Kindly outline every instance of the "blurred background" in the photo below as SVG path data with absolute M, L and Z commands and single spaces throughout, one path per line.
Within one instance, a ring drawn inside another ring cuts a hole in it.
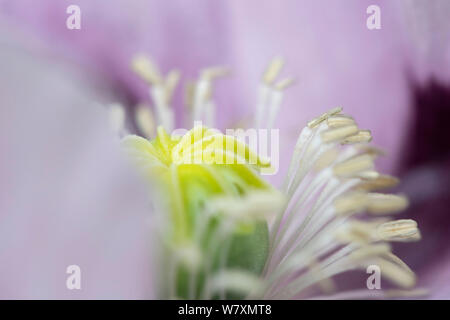
M 201 68 L 223 64 L 233 70 L 229 77 L 219 80 L 214 95 L 217 103 L 219 127 L 223 129 L 245 120 L 254 112 L 258 84 L 265 66 L 275 56 L 285 57 L 286 65 L 283 74 L 297 78 L 296 85 L 288 89 L 275 127 L 280 128 L 281 141 L 280 172 L 270 180 L 277 185 L 285 173 L 297 136 L 308 120 L 335 106 L 341 106 L 356 119 L 360 127 L 372 130 L 374 144 L 386 150 L 387 156 L 378 162 L 380 170 L 400 177 L 402 182 L 398 189 L 410 196 L 411 206 L 402 216 L 417 219 L 424 239 L 419 243 L 397 246 L 396 251 L 419 276 L 419 286 L 430 288 L 431 298 L 450 298 L 450 250 L 447 245 L 450 238 L 450 140 L 446 131 L 450 111 L 450 2 L 446 0 L 405 0 L 387 1 L 346 0 L 223 1 L 101 0 L 0 0 L 0 298 L 151 298 L 151 252 L 147 196 L 138 178 L 134 177 L 110 140 L 106 112 L 99 106 L 120 102 L 129 116 L 140 102 L 150 103 L 146 85 L 130 70 L 130 61 L 138 52 L 152 56 L 164 72 L 176 67 L 182 71 L 182 82 L 196 78 Z M 65 287 L 65 266 L 78 263 L 90 278 L 103 279 L 85 290 L 68 291 Z M 381 29 L 369 30 L 366 24 L 368 7 L 374 3 L 381 8 Z M 68 29 L 66 8 L 73 3 L 81 8 L 81 29 Z M 174 103 L 178 125 L 183 121 L 183 89 L 176 88 Z

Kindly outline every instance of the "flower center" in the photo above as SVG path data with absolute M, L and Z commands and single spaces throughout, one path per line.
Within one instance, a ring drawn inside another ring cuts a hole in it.
M 269 244 L 268 227 L 265 216 L 256 214 L 250 215 L 248 209 L 240 210 L 239 205 L 246 206 L 248 202 L 258 205 L 258 201 L 264 198 L 279 198 L 277 192 L 259 176 L 257 170 L 262 167 L 270 165 L 268 161 L 255 156 L 249 148 L 234 137 L 222 135 L 215 130 L 200 127 L 196 127 L 183 136 L 170 136 L 160 127 L 156 138 L 152 142 L 137 136 L 127 136 L 124 140 L 124 144 L 138 164 L 151 181 L 156 182 L 158 197 L 162 199 L 170 216 L 166 238 L 177 264 L 175 296 L 185 298 L 201 297 L 204 286 L 204 274 L 217 272 L 223 269 L 241 269 L 257 275 L 261 273 L 267 258 Z M 177 256 L 177 248 L 183 248 L 184 257 Z M 224 203 L 231 205 L 237 203 L 237 207 L 230 210 Z M 253 165 L 248 162 L 252 157 L 257 159 Z M 186 257 L 185 252 L 191 252 Z

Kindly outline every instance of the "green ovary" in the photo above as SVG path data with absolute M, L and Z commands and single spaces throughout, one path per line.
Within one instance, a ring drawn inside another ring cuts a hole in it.
M 209 163 L 175 164 L 172 160 L 172 150 L 180 142 L 181 138 L 171 138 L 161 128 L 158 132 L 158 137 L 151 142 L 140 137 L 132 136 L 125 138 L 125 145 L 133 151 L 132 153 L 140 166 L 144 168 L 150 179 L 157 182 L 159 189 L 169 208 L 171 229 L 168 238 L 174 247 L 188 245 L 192 243 L 200 243 L 200 252 L 213 258 L 209 260 L 208 272 L 213 273 L 221 267 L 244 270 L 256 275 L 262 272 L 267 258 L 269 246 L 268 226 L 266 221 L 259 220 L 237 226 L 223 240 L 219 235 L 219 230 L 223 217 L 219 213 L 209 220 L 205 216 L 205 209 L 208 205 L 209 201 L 220 196 L 225 196 L 239 199 L 246 196 L 249 192 L 266 190 L 271 193 L 272 187 L 263 180 L 249 164 L 221 164 Z M 205 266 L 200 267 L 196 272 L 193 297 L 191 279 L 192 271 L 186 266 L 181 264 L 177 267 L 176 278 L 176 288 L 174 294 L 179 298 L 201 298 L 205 280 Z M 199 225 L 207 220 L 199 241 Z M 146 161 L 153 162 L 158 166 L 145 166 Z M 201 137 L 205 137 L 207 133 L 203 128 Z M 239 298 L 228 293 L 227 297 Z M 241 155 L 248 159 L 248 153 Z M 193 137 L 192 144 L 196 141 Z

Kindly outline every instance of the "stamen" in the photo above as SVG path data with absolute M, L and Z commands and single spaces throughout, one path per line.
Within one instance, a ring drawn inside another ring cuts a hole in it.
M 404 269 L 404 270 L 408 272 L 413 273 L 413 272 L 406 263 L 405 263 L 398 257 L 391 252 L 384 254 L 382 257 L 396 264 Z
M 192 112 L 194 100 L 195 90 L 195 84 L 192 80 L 188 80 L 186 83 L 185 87 L 184 96 L 184 102 L 187 108 L 187 112 L 189 113 Z
M 369 213 L 378 214 L 395 213 L 403 210 L 407 208 L 408 204 L 408 200 L 405 196 L 389 194 L 374 193 L 370 193 L 366 196 L 368 200 L 367 209 Z
M 269 86 L 270 86 L 278 75 L 282 68 L 284 64 L 284 60 L 282 58 L 276 57 L 271 62 L 265 72 L 263 78 L 264 83 Z
M 366 153 L 375 156 L 385 156 L 386 154 L 387 153 L 383 150 L 379 148 L 375 147 L 371 145 L 366 145 L 362 144 L 364 145 L 358 145 L 357 147 L 362 153 Z
M 132 61 L 132 69 L 143 79 L 151 86 L 150 95 L 153 100 L 155 105 L 158 124 L 164 127 L 167 131 L 171 132 L 174 126 L 175 118 L 173 111 L 169 106 L 174 90 L 179 80 L 180 75 L 178 71 L 174 70 L 170 71 L 165 79 L 161 74 L 156 64 L 149 58 L 143 55 L 138 55 Z
M 318 125 L 324 121 L 329 117 L 336 115 L 342 112 L 342 108 L 340 107 L 336 107 L 324 113 L 320 116 L 308 122 L 307 126 L 312 129 L 313 128 L 317 127 Z
M 179 81 L 180 77 L 180 72 L 177 70 L 172 70 L 167 74 L 165 82 L 166 94 L 166 104 L 170 104 L 175 89 Z
M 192 103 L 192 115 L 191 120 L 192 122 L 199 121 L 206 121 L 208 126 L 214 127 L 213 119 L 215 114 L 215 104 L 211 103 L 212 92 L 213 88 L 213 81 L 218 78 L 224 76 L 228 74 L 228 69 L 223 67 L 212 67 L 206 69 L 202 71 L 198 81 L 195 82 Z
M 335 141 L 345 138 L 358 132 L 358 127 L 355 125 L 348 125 L 350 126 L 341 127 L 327 130 L 323 132 L 321 136 L 324 143 L 334 142 Z
M 339 198 L 334 201 L 334 207 L 336 214 L 341 215 L 347 214 L 355 212 L 364 210 L 367 205 L 367 196 L 363 193 L 356 192 L 345 195 Z
M 387 175 L 379 175 L 376 179 L 368 181 L 365 181 L 360 184 L 359 184 L 357 188 L 361 190 L 372 191 L 387 188 L 393 187 L 398 184 L 399 180 L 395 177 Z
M 281 70 L 284 63 L 282 59 L 276 57 L 271 63 L 263 76 L 263 80 L 260 86 L 258 101 L 255 117 L 255 127 L 260 128 L 271 129 L 274 123 L 283 99 L 283 90 L 294 83 L 294 78 L 286 78 L 273 85 L 273 83 Z M 262 119 L 267 119 L 264 124 Z
M 310 141 L 313 135 L 313 131 L 309 127 L 305 127 L 301 132 L 297 140 L 289 166 L 286 176 L 284 181 L 282 190 L 287 192 L 295 176 L 303 153 L 305 152 L 307 143 Z
M 364 171 L 357 173 L 356 172 L 356 177 L 358 177 L 364 180 L 374 180 L 378 178 L 379 178 L 380 174 L 377 171 L 373 170 L 367 170 L 369 171 Z
M 351 125 L 355 125 L 355 122 L 353 118 L 349 116 L 340 114 L 341 115 L 337 115 L 328 117 L 327 122 L 327 123 L 330 128 L 334 128 L 346 126 Z
M 142 78 L 150 85 L 158 85 L 162 83 L 162 78 L 158 69 L 151 59 L 143 55 L 137 55 L 132 61 L 132 69 Z
M 167 104 L 167 93 L 165 87 L 158 85 L 151 87 L 150 91 L 150 95 L 154 101 L 159 123 L 169 132 L 173 131 L 174 121 L 174 115 L 173 110 L 171 110 Z
M 275 90 L 270 93 L 271 99 L 268 112 L 267 123 L 265 127 L 268 131 L 272 129 L 277 115 L 278 115 L 279 109 L 282 103 L 283 97 L 283 92 L 279 90 Z
M 280 91 L 285 89 L 293 84 L 294 84 L 295 80 L 294 78 L 286 78 L 276 83 L 274 87 L 275 89 Z
M 397 220 L 384 223 L 378 226 L 377 231 L 377 235 L 381 240 L 390 241 L 398 241 L 403 242 L 420 240 L 420 233 L 417 227 L 417 222 L 413 220 L 404 219 L 402 220 Z
M 332 163 L 336 161 L 339 155 L 339 151 L 337 149 L 333 148 L 325 152 L 324 153 L 316 162 L 315 166 L 315 170 L 318 171 L 322 170 L 332 165 Z
M 341 143 L 346 144 L 363 143 L 367 143 L 371 141 L 372 139 L 371 133 L 370 130 L 359 130 L 358 133 L 357 133 L 346 138 L 345 137 L 344 141 Z
M 406 288 L 410 288 L 414 286 L 416 282 L 416 278 L 415 274 L 406 270 L 400 266 L 394 263 L 384 259 L 375 259 L 374 264 L 378 265 L 382 271 L 382 275 L 387 278 L 392 282 L 401 287 Z
M 356 250 L 349 255 L 349 258 L 356 263 L 365 263 L 368 259 L 376 257 L 390 252 L 391 247 L 387 244 L 382 243 L 380 244 L 376 244 L 368 245 Z
M 374 166 L 373 157 L 367 154 L 363 154 L 356 156 L 334 166 L 333 171 L 336 176 L 341 177 L 347 177 L 360 172 L 372 169 Z
M 148 139 L 151 139 L 155 134 L 155 130 L 156 126 L 154 117 L 152 112 L 148 105 L 139 105 L 136 109 L 135 118 L 138 129 L 144 134 L 142 135 Z
M 260 129 L 258 128 L 263 128 L 262 123 L 264 118 L 267 111 L 266 111 L 268 107 L 267 104 L 272 90 L 267 84 L 263 82 L 260 86 L 258 93 L 258 99 L 256 108 L 255 123 L 255 128 Z
M 201 76 L 202 79 L 206 79 L 205 80 L 210 82 L 217 78 L 222 77 L 229 75 L 230 72 L 228 68 L 218 66 L 216 67 L 211 67 L 203 70 Z

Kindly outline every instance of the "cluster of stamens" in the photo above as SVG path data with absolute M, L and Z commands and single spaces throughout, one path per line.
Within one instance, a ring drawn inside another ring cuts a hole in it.
M 271 248 L 264 275 L 269 285 L 265 289 L 264 298 L 275 298 L 301 297 L 305 290 L 315 283 L 329 291 L 333 290 L 331 278 L 337 274 L 356 269 L 365 269 L 371 265 L 378 265 L 384 276 L 400 287 L 411 288 L 415 283 L 414 273 L 392 253 L 388 242 L 397 241 L 415 241 L 421 238 L 415 220 L 397 220 L 391 221 L 385 216 L 405 210 L 409 201 L 402 195 L 378 193 L 380 189 L 392 187 L 398 182 L 396 178 L 378 173 L 375 169 L 374 160 L 381 154 L 378 150 L 367 145 L 371 138 L 369 130 L 360 130 L 352 117 L 342 114 L 342 108 L 335 108 L 308 123 L 299 136 L 290 167 L 283 186 L 283 190 L 288 200 L 284 210 L 280 211 L 272 225 L 271 234 Z
M 223 293 L 230 288 L 245 292 L 249 297 L 275 299 L 315 297 L 319 294 L 339 298 L 386 297 L 414 294 L 415 276 L 408 266 L 392 253 L 390 242 L 399 241 L 403 242 L 420 240 L 420 233 L 414 220 L 391 220 L 388 215 L 400 212 L 409 205 L 406 196 L 379 192 L 384 189 L 394 187 L 398 181 L 395 177 L 379 173 L 375 168 L 375 160 L 383 152 L 369 145 L 372 139 L 371 132 L 360 128 L 352 117 L 342 113 L 342 108 L 334 108 L 309 122 L 299 135 L 285 180 L 281 188 L 282 201 L 278 193 L 266 190 L 248 193 L 245 197 L 237 197 L 230 193 L 222 197 L 212 199 L 203 207 L 202 220 L 194 228 L 195 242 L 178 247 L 178 258 L 213 260 L 214 249 L 228 237 L 239 224 L 270 218 L 270 236 L 268 257 L 262 274 L 258 277 L 236 270 L 228 270 L 223 263 L 217 272 L 206 276 L 206 283 L 202 298 L 212 298 L 217 291 Z M 178 71 L 172 71 L 164 78 L 150 59 L 139 57 L 133 61 L 133 68 L 150 86 L 150 94 L 155 105 L 157 123 L 169 131 L 174 128 L 174 110 L 169 107 L 172 95 L 180 76 Z M 282 59 L 277 58 L 272 61 L 264 75 L 260 86 L 254 122 L 256 128 L 272 129 L 283 98 L 283 90 L 294 82 L 291 78 L 275 81 L 284 63 Z M 215 105 L 212 99 L 212 86 L 213 80 L 226 74 L 226 68 L 210 68 L 201 73 L 201 77 L 187 88 L 188 117 L 190 124 L 199 119 L 208 125 L 214 126 Z M 363 270 L 372 265 L 379 266 L 382 275 L 403 290 L 373 290 L 364 289 L 345 292 L 338 292 L 332 277 L 345 272 L 359 269 Z M 204 237 L 205 225 L 219 212 L 223 220 L 213 239 L 216 246 L 208 247 L 213 251 L 202 252 L 202 241 Z M 136 123 L 146 137 L 154 136 L 153 117 L 148 109 L 137 108 Z M 189 132 L 184 138 L 180 138 L 173 150 L 192 148 Z M 191 283 L 195 282 L 196 268 L 200 263 L 193 263 Z

